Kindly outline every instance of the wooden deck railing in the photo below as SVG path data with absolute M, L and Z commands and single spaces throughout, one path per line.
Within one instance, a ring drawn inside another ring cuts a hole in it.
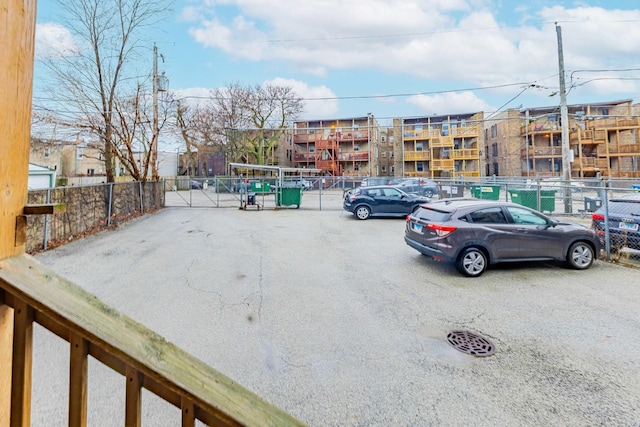
M 28 255 L 19 255 L 0 260 L 0 358 L 0 396 L 3 402 L 0 417 L 0 425 L 25 426 L 30 425 L 31 403 L 31 379 L 33 324 L 37 323 L 69 343 L 69 426 L 87 426 L 88 355 L 126 377 L 125 396 L 125 426 L 141 426 L 141 389 L 146 389 L 182 411 L 182 426 L 193 426 L 197 419 L 210 426 L 298 426 L 303 424 L 280 409 L 266 402 L 259 397 L 128 317 L 118 312 L 78 286 L 61 277 Z

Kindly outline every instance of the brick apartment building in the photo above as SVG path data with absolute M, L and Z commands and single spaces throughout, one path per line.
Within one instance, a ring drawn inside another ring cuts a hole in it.
M 377 164 L 378 157 L 376 153 L 380 138 L 380 134 L 376 120 L 371 114 L 364 117 L 328 120 L 302 121 L 294 123 L 291 144 L 291 155 L 293 166 L 299 168 L 315 168 L 322 169 L 323 174 L 331 176 L 373 176 L 381 172 Z
M 571 177 L 595 177 L 598 173 L 602 176 L 639 178 L 638 159 L 640 155 L 640 119 L 634 115 L 634 104 L 629 100 L 602 103 L 569 105 L 569 141 L 572 159 L 571 168 Z M 523 109 L 510 109 L 485 122 L 484 137 L 485 166 L 484 175 L 509 176 L 562 176 L 562 146 L 560 110 L 558 106 L 547 107 Z

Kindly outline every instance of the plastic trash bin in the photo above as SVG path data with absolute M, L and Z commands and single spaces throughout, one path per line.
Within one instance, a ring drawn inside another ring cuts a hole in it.
M 585 212 L 594 212 L 602 206 L 602 199 L 598 197 L 596 198 L 584 196 L 584 208 Z
M 267 193 L 271 192 L 270 183 L 266 182 L 251 182 L 251 191 L 255 193 Z
M 278 191 L 276 193 L 276 206 L 296 206 L 298 209 L 301 203 L 302 192 L 302 188 L 298 187 L 293 187 L 291 188 L 278 188 Z
M 640 192 L 640 184 L 633 184 L 632 187 L 636 192 Z
M 543 212 L 553 212 L 555 209 L 555 194 L 557 190 L 519 189 L 510 189 L 509 192 L 512 202 Z M 538 193 L 540 198 L 539 202 L 540 206 L 538 206 Z
M 500 190 L 500 185 L 470 185 L 471 192 L 473 197 L 481 199 L 494 200 L 499 200 Z
M 441 184 L 439 187 L 439 198 L 449 198 L 464 197 L 464 185 L 452 184 Z

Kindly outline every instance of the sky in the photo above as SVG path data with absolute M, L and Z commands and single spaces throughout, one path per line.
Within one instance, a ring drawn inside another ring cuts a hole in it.
M 487 0 L 176 0 L 164 20 L 148 37 L 150 47 L 155 43 L 162 56 L 159 67 L 168 79 L 169 89 L 185 99 L 207 96 L 210 90 L 236 82 L 250 86 L 268 84 L 291 86 L 305 101 L 305 110 L 299 119 L 306 120 L 364 117 L 370 112 L 383 125 L 390 125 L 392 118 L 484 112 L 486 117 L 509 108 L 529 108 L 559 105 L 560 97 L 558 27 L 561 34 L 568 105 L 640 99 L 640 4 L 633 0 L 530 1 Z M 48 46 L 68 46 L 71 51 L 75 40 L 58 14 L 55 0 L 38 0 L 35 83 L 39 79 L 38 58 L 45 56 Z M 34 106 L 46 99 L 35 85 Z

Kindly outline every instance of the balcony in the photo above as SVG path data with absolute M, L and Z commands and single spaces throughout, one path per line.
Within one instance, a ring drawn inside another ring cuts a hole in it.
M 403 134 L 405 139 L 422 139 L 437 138 L 441 136 L 441 129 L 422 129 L 420 130 L 404 130 Z
M 430 152 L 428 151 L 405 151 L 404 154 L 404 160 L 407 161 L 418 161 L 429 160 L 430 158 Z
M 0 370 L 4 385 L 10 385 L 2 397 L 11 397 L 11 425 L 30 425 L 34 324 L 38 324 L 67 342 L 69 350 L 68 424 L 72 426 L 87 426 L 89 366 L 90 357 L 123 376 L 122 389 L 125 425 L 140 426 L 143 388 L 153 393 L 182 412 L 182 426 L 194 426 L 197 419 L 208 425 L 292 425 L 303 425 L 284 412 L 261 399 L 256 395 L 131 319 L 108 306 L 80 287 L 66 280 L 29 256 L 22 255 L 0 260 L 0 324 L 3 332 L 0 336 L 0 345 L 5 349 Z
M 610 154 L 628 154 L 633 155 L 640 156 L 640 144 L 626 144 L 622 145 L 609 145 L 608 148 Z
M 296 143 L 304 143 L 313 142 L 320 138 L 321 134 L 319 133 L 299 133 L 301 134 L 294 133 L 293 138 L 293 142 Z
M 299 162 L 310 162 L 315 161 L 315 153 L 313 152 L 306 152 L 304 153 L 294 153 L 293 158 L 294 161 Z
M 369 159 L 369 152 L 365 151 L 366 152 L 357 151 L 359 152 L 343 152 L 338 155 L 338 160 L 341 161 L 368 161 Z
M 454 169 L 454 160 L 450 159 L 435 159 L 431 161 L 431 166 L 432 170 L 448 170 L 453 171 Z
M 458 160 L 477 160 L 479 157 L 479 153 L 478 149 L 453 149 L 451 153 L 452 158 Z
M 443 137 L 443 138 L 436 140 L 431 141 L 430 143 L 430 147 L 433 148 L 453 148 L 454 146 L 454 142 L 452 137 Z
M 326 149 L 331 150 L 337 150 L 338 145 L 337 141 L 331 139 L 327 140 L 323 139 L 324 140 L 317 140 L 315 143 L 315 149 L 318 150 Z

